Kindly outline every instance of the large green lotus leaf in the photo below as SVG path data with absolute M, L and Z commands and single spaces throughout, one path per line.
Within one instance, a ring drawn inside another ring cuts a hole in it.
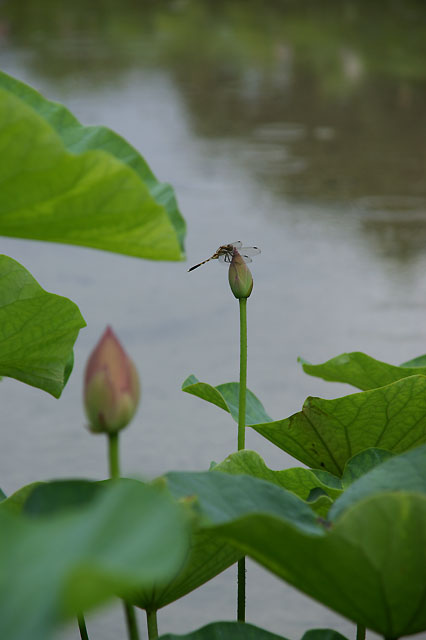
M 265 513 L 278 515 L 288 520 L 298 527 L 314 535 L 322 532 L 312 511 L 305 503 L 292 493 L 264 480 L 244 475 L 231 476 L 230 474 L 209 472 L 170 472 L 165 476 L 169 490 L 176 499 L 186 499 L 196 496 L 198 513 L 201 518 L 204 527 L 243 517 L 254 510 Z
M 195 375 L 190 375 L 184 382 L 182 386 L 183 391 L 189 393 L 207 401 L 230 413 L 236 422 L 238 422 L 239 383 L 226 383 L 214 387 L 206 383 L 199 382 Z M 255 395 L 249 390 L 247 390 L 246 403 L 246 425 L 256 424 L 260 422 L 267 422 L 272 420 L 265 411 L 264 407 Z
M 0 512 L 6 512 L 10 514 L 19 514 L 23 512 L 28 516 L 35 517 L 40 517 L 53 515 L 90 504 L 112 480 L 97 481 L 77 479 L 74 480 L 55 480 L 47 482 L 34 482 L 24 486 L 1 502 L 0 507 Z M 122 484 L 127 480 L 121 479 Z
M 268 482 L 247 476 L 231 476 L 225 473 L 205 472 L 172 472 L 165 475 L 167 485 L 173 496 L 193 509 L 197 518 L 196 530 L 187 562 L 170 583 L 162 588 L 142 589 L 134 596 L 133 601 L 137 606 L 149 610 L 157 609 L 185 595 L 214 577 L 236 562 L 243 554 L 217 536 L 210 529 L 211 525 L 231 521 L 255 510 L 266 513 L 278 514 L 303 530 L 319 535 L 323 532 L 312 510 L 301 500 L 294 495 Z
M 22 100 L 44 118 L 61 138 L 66 148 L 74 154 L 80 154 L 90 150 L 103 150 L 114 156 L 122 162 L 133 168 L 147 187 L 151 195 L 166 211 L 177 235 L 182 251 L 186 228 L 185 222 L 179 210 L 173 190 L 169 185 L 158 181 L 140 153 L 118 134 L 104 126 L 83 126 L 68 109 L 58 103 L 47 100 L 39 93 L 32 88 L 10 76 L 0 72 L 0 87 L 6 89 Z
M 426 631 L 426 496 L 418 493 L 399 491 L 394 493 L 377 494 L 352 506 L 330 528 L 325 535 L 312 535 L 295 527 L 280 516 L 254 512 L 236 520 L 227 522 L 215 528 L 216 532 L 265 567 L 297 588 L 355 622 L 389 638 L 397 637 Z
M 58 398 L 69 376 L 72 365 L 73 345 L 81 328 L 86 325 L 77 306 L 68 299 L 45 291 L 22 265 L 7 256 L 0 255 L 0 375 L 11 377 L 44 390 Z
M 314 489 L 311 493 L 307 501 L 310 505 L 312 509 L 317 515 L 321 517 L 325 520 L 328 518 L 328 513 L 333 502 L 331 498 L 319 489 Z
M 426 370 L 426 354 L 419 356 L 409 360 L 401 364 L 400 366 L 405 368 L 407 367 L 411 367 L 415 368 L 424 367 Z
M 321 517 L 326 518 L 333 499 L 342 493 L 341 479 L 326 472 L 322 472 L 323 480 L 318 477 L 315 470 L 310 470 L 299 467 L 280 471 L 275 471 L 268 468 L 261 457 L 255 451 L 243 450 L 230 455 L 221 463 L 215 465 L 211 470 L 228 473 L 234 475 L 245 474 L 266 480 L 296 494 L 300 498 L 308 503 L 311 508 Z
M 426 494 L 426 445 L 422 445 L 403 454 L 389 458 L 352 482 L 344 492 L 334 504 L 329 513 L 330 519 L 335 520 L 347 509 L 362 499 L 379 492 L 403 490 Z
M 132 595 L 131 600 L 133 604 L 148 611 L 157 610 L 179 599 L 207 582 L 237 562 L 244 555 L 231 545 L 215 536 L 209 531 L 198 530 L 193 532 L 188 556 L 184 565 L 174 577 L 165 585 L 139 589 Z
M 330 629 L 313 629 L 308 631 L 302 636 L 302 640 L 347 640 L 347 638 L 338 632 L 334 630 Z
M 29 497 L 36 487 L 43 483 L 37 481 L 22 487 L 8 497 L 4 497 L 0 504 L 0 512 L 7 512 L 13 514 L 18 514 L 22 512 L 24 506 L 27 501 Z
M 286 640 L 282 637 L 255 626 L 247 623 L 233 622 L 215 622 L 201 628 L 188 634 L 179 635 L 171 634 L 162 635 L 159 640 Z M 322 640 L 339 640 L 338 638 L 332 639 L 325 638 Z M 321 640 L 319 637 L 317 640 Z
M 307 501 L 313 489 L 320 489 L 333 499 L 337 498 L 343 491 L 341 479 L 333 475 L 323 471 L 318 478 L 314 470 L 307 469 L 299 467 L 277 471 L 269 469 L 261 457 L 255 451 L 243 450 L 232 454 L 213 468 L 214 472 L 219 471 L 235 475 L 241 474 L 245 474 L 268 481 L 294 493 L 303 500 Z
M 316 365 L 311 364 L 299 357 L 303 370 L 310 375 L 322 378 L 327 381 L 346 383 L 354 386 L 362 390 L 369 390 L 387 385 L 406 377 L 419 374 L 426 375 L 426 357 L 422 356 L 398 366 L 388 364 L 375 359 L 361 352 L 343 353 L 322 364 Z
M 182 635 L 168 634 L 161 636 L 159 640 L 286 640 L 282 637 L 248 623 L 232 622 L 214 622 L 191 633 Z M 348 640 L 343 635 L 330 629 L 314 629 L 306 632 L 301 640 Z
M 135 481 L 117 481 L 104 489 L 90 504 L 58 515 L 30 519 L 24 515 L 16 516 L 0 510 L 0 560 L 2 568 L 0 575 L 0 636 L 9 640 L 48 640 L 60 619 L 77 614 L 115 594 L 124 595 L 142 585 L 166 582 L 182 563 L 186 553 L 188 540 L 187 521 L 180 507 L 163 492 Z
M 0 234 L 10 236 L 80 245 L 151 259 L 178 260 L 182 258 L 182 245 L 185 226 L 170 187 L 157 182 L 142 158 L 130 145 L 114 133 L 104 128 L 84 127 L 61 105 L 49 102 L 30 88 L 4 74 L 0 74 L 0 152 L 3 159 L 0 172 Z
M 32 517 L 50 516 L 61 512 L 70 510 L 90 504 L 108 484 L 112 482 L 111 480 L 101 481 L 96 482 L 82 479 L 76 479 L 72 480 L 56 480 L 44 483 L 35 483 L 29 486 L 33 489 L 27 493 L 27 497 L 23 505 L 23 509 L 24 513 Z M 123 479 L 120 481 L 124 484 L 127 480 Z M 129 482 L 134 483 L 131 479 Z
M 375 448 L 370 448 L 364 450 L 357 454 L 347 461 L 342 477 L 341 481 L 344 489 L 350 486 L 354 481 L 393 456 L 393 454 L 387 450 Z
M 394 453 L 401 453 L 426 441 L 426 377 L 418 375 L 400 380 L 387 386 L 330 400 L 311 397 L 305 401 L 302 411 L 282 420 L 265 424 L 251 425 L 255 430 L 273 443 L 304 463 L 311 467 L 324 469 L 341 477 L 346 462 L 358 452 L 371 447 L 382 448 Z

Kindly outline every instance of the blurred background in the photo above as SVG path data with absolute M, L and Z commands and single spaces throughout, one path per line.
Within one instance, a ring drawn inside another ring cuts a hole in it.
M 236 448 L 236 426 L 227 414 L 179 391 L 183 380 L 191 373 L 213 385 L 238 379 L 238 305 L 228 288 L 226 268 L 214 261 L 188 275 L 187 268 L 211 255 L 220 244 L 240 240 L 263 250 L 253 261 L 254 290 L 248 304 L 249 344 L 248 383 L 274 418 L 283 418 L 299 410 L 306 396 L 336 397 L 355 390 L 305 376 L 297 362 L 298 355 L 318 364 L 344 351 L 360 350 L 394 365 L 426 352 L 426 7 L 422 0 L 371 0 L 367 3 L 348 0 L 233 0 L 117 1 L 7 0 L 0 3 L 0 68 L 64 104 L 85 124 L 105 124 L 120 133 L 142 153 L 159 179 L 173 184 L 188 227 L 186 263 L 155 263 L 82 248 L 1 238 L 1 251 L 22 263 L 46 290 L 67 296 L 77 303 L 88 324 L 76 343 L 74 372 L 60 400 L 12 380 L 2 381 L 2 445 L 0 451 L 0 484 L 7 494 L 34 480 L 61 477 L 103 478 L 107 471 L 105 438 L 88 434 L 81 404 L 82 376 L 86 359 L 107 324 L 111 324 L 139 368 L 143 387 L 142 404 L 134 422 L 122 436 L 122 470 L 127 474 L 150 478 L 168 470 L 207 469 L 211 460 L 220 461 Z M 250 563 L 248 569 L 248 621 L 295 640 L 308 628 L 329 626 L 354 638 L 354 626 Z M 233 619 L 235 606 L 235 567 L 159 613 L 160 632 L 186 632 L 218 618 Z M 120 606 L 88 617 L 89 635 L 109 640 L 125 636 Z M 258 451 L 273 469 L 299 464 L 248 429 L 247 447 Z M 79 631 L 71 625 L 59 636 L 64 640 L 77 640 Z

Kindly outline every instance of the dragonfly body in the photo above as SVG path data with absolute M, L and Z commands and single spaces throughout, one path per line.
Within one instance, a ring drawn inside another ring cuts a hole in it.
M 261 252 L 259 248 L 255 247 L 242 247 L 242 241 L 235 242 L 220 246 L 212 256 L 190 268 L 188 271 L 191 271 L 203 265 L 209 261 L 217 259 L 221 262 L 226 263 L 230 263 L 236 251 L 241 255 L 245 262 L 251 262 L 252 260 L 251 256 L 259 254 Z

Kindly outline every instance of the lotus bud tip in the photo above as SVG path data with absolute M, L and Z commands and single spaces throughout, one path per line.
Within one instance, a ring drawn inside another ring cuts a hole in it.
M 84 381 L 84 404 L 89 423 L 89 429 L 93 432 L 115 433 L 127 426 L 135 414 L 139 402 L 140 392 L 139 377 L 135 366 L 116 336 L 110 325 L 108 325 L 101 338 L 89 357 L 86 367 Z

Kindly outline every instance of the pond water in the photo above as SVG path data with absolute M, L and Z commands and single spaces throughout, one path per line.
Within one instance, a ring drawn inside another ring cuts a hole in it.
M 142 406 L 134 423 L 122 436 L 122 466 L 125 473 L 152 477 L 167 470 L 204 469 L 236 449 L 236 425 L 219 410 L 179 391 L 183 380 L 191 373 L 213 385 L 238 379 L 238 307 L 227 285 L 227 271 L 214 261 L 188 275 L 187 268 L 210 255 L 222 243 L 237 240 L 263 248 L 253 263 L 254 289 L 248 305 L 249 341 L 248 384 L 275 419 L 298 411 L 307 395 L 335 397 L 352 389 L 305 376 L 296 360 L 299 355 L 317 364 L 345 351 L 360 350 L 395 364 L 426 352 L 426 10 L 422 2 L 349 2 L 176 1 L 163 3 L 107 0 L 62 2 L 54 0 L 9 0 L 0 5 L 0 68 L 34 86 L 48 97 L 65 103 L 84 124 L 103 124 L 115 129 L 142 152 L 159 179 L 172 183 L 188 225 L 187 263 L 156 263 L 80 248 L 2 238 L 2 251 L 25 265 L 45 289 L 71 297 L 79 306 L 88 324 L 76 343 L 74 372 L 60 401 L 10 379 L 2 382 L 3 429 L 0 455 L 1 487 L 8 493 L 33 480 L 60 477 L 105 477 L 105 441 L 88 433 L 81 405 L 82 375 L 86 358 L 108 322 L 112 325 L 137 364 L 143 384 Z M 248 580 L 248 621 L 295 640 L 311 627 L 332 627 L 353 638 L 353 625 L 249 563 Z M 233 568 L 193 594 L 166 608 L 159 616 L 160 631 L 186 632 L 218 618 L 234 618 L 235 582 Z M 120 608 L 88 618 L 89 633 L 107 640 L 124 636 Z M 296 466 L 296 462 L 249 430 L 246 448 L 256 449 L 274 469 Z M 72 624 L 60 636 L 65 640 L 79 638 Z

